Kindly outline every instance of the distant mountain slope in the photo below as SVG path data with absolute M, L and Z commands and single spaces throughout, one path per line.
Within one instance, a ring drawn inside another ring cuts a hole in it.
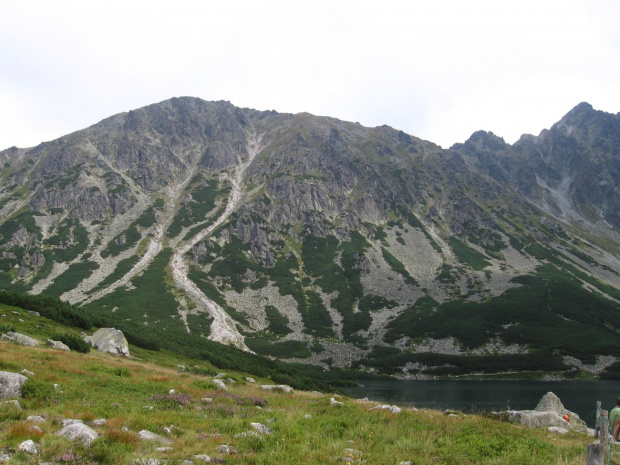
M 307 114 L 290 115 L 236 108 L 227 102 L 207 102 L 193 98 L 177 98 L 112 117 L 86 129 L 28 150 L 13 148 L 0 152 L 2 185 L 0 196 L 0 288 L 46 294 L 146 325 L 184 330 L 266 355 L 325 366 L 356 367 L 412 376 L 479 371 L 559 370 L 573 376 L 572 367 L 597 373 L 620 359 L 620 273 L 620 190 L 620 116 L 594 110 L 583 102 L 540 136 L 523 136 L 514 146 L 483 130 L 448 150 L 385 126 L 375 128 Z

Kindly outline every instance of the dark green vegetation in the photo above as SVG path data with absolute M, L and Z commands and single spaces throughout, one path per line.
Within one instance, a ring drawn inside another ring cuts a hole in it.
M 475 270 L 480 271 L 490 264 L 484 255 L 471 247 L 462 242 L 452 235 L 449 239 L 450 246 L 461 262 L 466 263 Z
M 68 333 L 56 333 L 49 337 L 52 340 L 61 342 L 68 346 L 71 350 L 76 351 L 82 353 L 90 353 L 91 346 L 78 336 Z
M 94 311 L 109 313 L 114 311 L 118 318 L 129 319 L 140 322 L 144 321 L 143 315 L 147 314 L 149 325 L 158 325 L 166 328 L 174 326 L 182 326 L 181 322 L 170 318 L 176 314 L 177 303 L 170 291 L 166 278 L 166 266 L 172 254 L 172 250 L 166 249 L 158 254 L 148 268 L 139 276 L 134 277 L 131 282 L 135 286 L 132 290 L 125 287 L 119 288 L 99 299 L 85 306 L 85 307 Z
M 217 196 L 229 192 L 229 189 L 219 189 L 217 180 L 203 178 L 201 175 L 196 175 L 190 183 L 189 191 L 191 188 L 191 200 L 180 209 L 173 222 L 168 229 L 167 234 L 172 237 L 178 235 L 182 231 L 183 227 L 191 226 L 206 219 L 207 214 L 215 208 L 215 201 Z
M 91 275 L 93 271 L 99 268 L 99 264 L 89 261 L 73 263 L 69 268 L 56 278 L 52 284 L 42 292 L 43 294 L 56 297 L 60 297 L 65 292 L 75 288 L 77 284 Z

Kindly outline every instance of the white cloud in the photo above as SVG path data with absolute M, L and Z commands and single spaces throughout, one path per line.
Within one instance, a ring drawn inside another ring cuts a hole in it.
M 283 0 L 211 2 L 182 0 L 178 2 L 97 0 L 87 2 L 24 0 L 0 5 L 0 147 L 27 146 L 85 127 L 113 114 L 180 95 L 190 95 L 210 100 L 229 100 L 238 106 L 327 115 L 371 125 L 387 124 L 445 146 L 464 140 L 476 129 L 490 130 L 512 142 L 523 132 L 537 133 L 555 122 L 574 105 L 587 100 L 597 108 L 614 112 L 620 111 L 620 97 L 614 80 L 620 73 L 620 39 L 614 19 L 620 17 L 620 3 L 613 1 L 431 1 L 338 1 L 288 2 Z

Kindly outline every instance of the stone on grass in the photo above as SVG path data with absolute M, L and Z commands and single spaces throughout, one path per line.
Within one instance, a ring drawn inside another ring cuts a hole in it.
M 138 433 L 141 439 L 149 441 L 157 442 L 164 445 L 169 446 L 174 442 L 172 440 L 163 436 L 154 433 L 147 430 L 143 430 Z
M 342 406 L 345 404 L 342 402 L 338 401 L 337 402 L 333 396 L 331 399 L 330 397 L 330 405 L 335 406 Z
M 217 447 L 216 450 L 220 453 L 224 455 L 228 455 L 235 454 L 238 452 L 234 447 L 224 444 Z
M 97 420 L 93 420 L 92 423 L 95 426 L 102 426 L 106 425 L 107 421 L 106 419 L 95 419 Z
M 74 424 L 83 424 L 83 420 L 77 419 L 63 419 L 62 421 L 63 427 L 68 426 Z
M 561 434 L 566 434 L 570 431 L 568 429 L 560 427 L 556 427 L 552 426 L 553 427 L 548 427 L 548 431 L 551 432 L 553 432 Z
M 38 454 L 39 452 L 39 448 L 37 444 L 34 441 L 30 440 L 26 440 L 19 445 L 18 450 L 26 452 L 30 454 Z
M 228 391 L 228 389 L 224 382 L 220 379 L 214 379 L 213 382 L 216 386 L 218 390 Z
M 0 336 L 0 339 L 11 341 L 18 345 L 35 347 L 39 345 L 39 341 L 37 340 L 19 333 L 10 331 Z
M 0 453 L 0 463 L 7 463 L 9 462 L 11 458 L 8 454 L 2 453 Z
M 1 401 L 0 404 L 0 410 L 6 409 L 10 409 L 12 408 L 18 410 L 22 410 L 21 404 L 20 404 L 18 400 L 10 400 L 6 401 Z
M 194 455 L 192 458 L 193 460 L 209 463 L 211 462 L 211 457 L 205 454 L 201 454 L 197 455 Z
M 34 373 L 26 369 L 22 369 L 20 373 L 24 375 L 25 376 L 29 377 L 30 376 L 34 376 Z
M 251 377 L 247 377 L 245 378 L 248 383 L 255 383 L 256 381 Z
M 0 399 L 7 399 L 15 397 L 21 397 L 22 395 L 21 386 L 29 379 L 21 374 L 10 372 L 0 371 Z
M 85 336 L 84 341 L 97 348 L 97 350 L 103 353 L 109 353 L 116 356 L 130 357 L 128 343 L 122 331 L 111 328 L 101 328 L 95 332 L 92 336 Z
M 82 423 L 72 423 L 64 427 L 59 431 L 54 434 L 65 438 L 72 441 L 81 441 L 85 445 L 90 445 L 90 443 L 99 437 L 98 433 L 88 426 Z
M 273 430 L 265 425 L 260 423 L 251 423 L 252 428 L 258 432 L 258 433 L 265 434 L 272 434 Z
M 399 407 L 395 405 L 390 405 L 384 404 L 386 405 L 379 405 L 371 408 L 368 410 L 388 410 L 392 413 L 396 414 L 401 413 L 402 409 Z
M 44 417 L 35 415 L 31 416 L 28 416 L 26 420 L 29 421 L 31 421 L 37 423 L 43 423 L 46 421 Z
M 215 379 L 220 379 L 226 377 L 226 373 L 218 373 L 215 377 Z
M 292 392 L 293 390 L 290 386 L 286 385 L 261 385 L 260 388 L 264 390 L 273 391 L 280 391 L 287 394 Z
M 54 349 L 66 351 L 70 352 L 70 348 L 67 345 L 60 341 L 50 340 L 52 339 L 47 339 L 45 342 L 46 345 L 49 346 Z
M 40 315 L 40 313 L 35 311 L 28 310 L 27 313 L 33 316 L 35 316 L 39 317 Z

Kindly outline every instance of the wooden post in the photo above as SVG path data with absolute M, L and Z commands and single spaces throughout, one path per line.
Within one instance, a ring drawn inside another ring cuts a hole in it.
M 602 404 L 601 401 L 597 401 L 597 407 L 595 421 L 595 430 L 594 437 L 595 439 L 599 437 L 600 431 L 600 416 L 601 408 Z
M 609 446 L 609 423 L 608 412 L 605 410 L 601 410 L 600 423 L 600 442 L 604 447 L 605 451 L 607 451 Z
M 605 449 L 602 443 L 592 443 L 587 445 L 587 465 L 605 465 Z

